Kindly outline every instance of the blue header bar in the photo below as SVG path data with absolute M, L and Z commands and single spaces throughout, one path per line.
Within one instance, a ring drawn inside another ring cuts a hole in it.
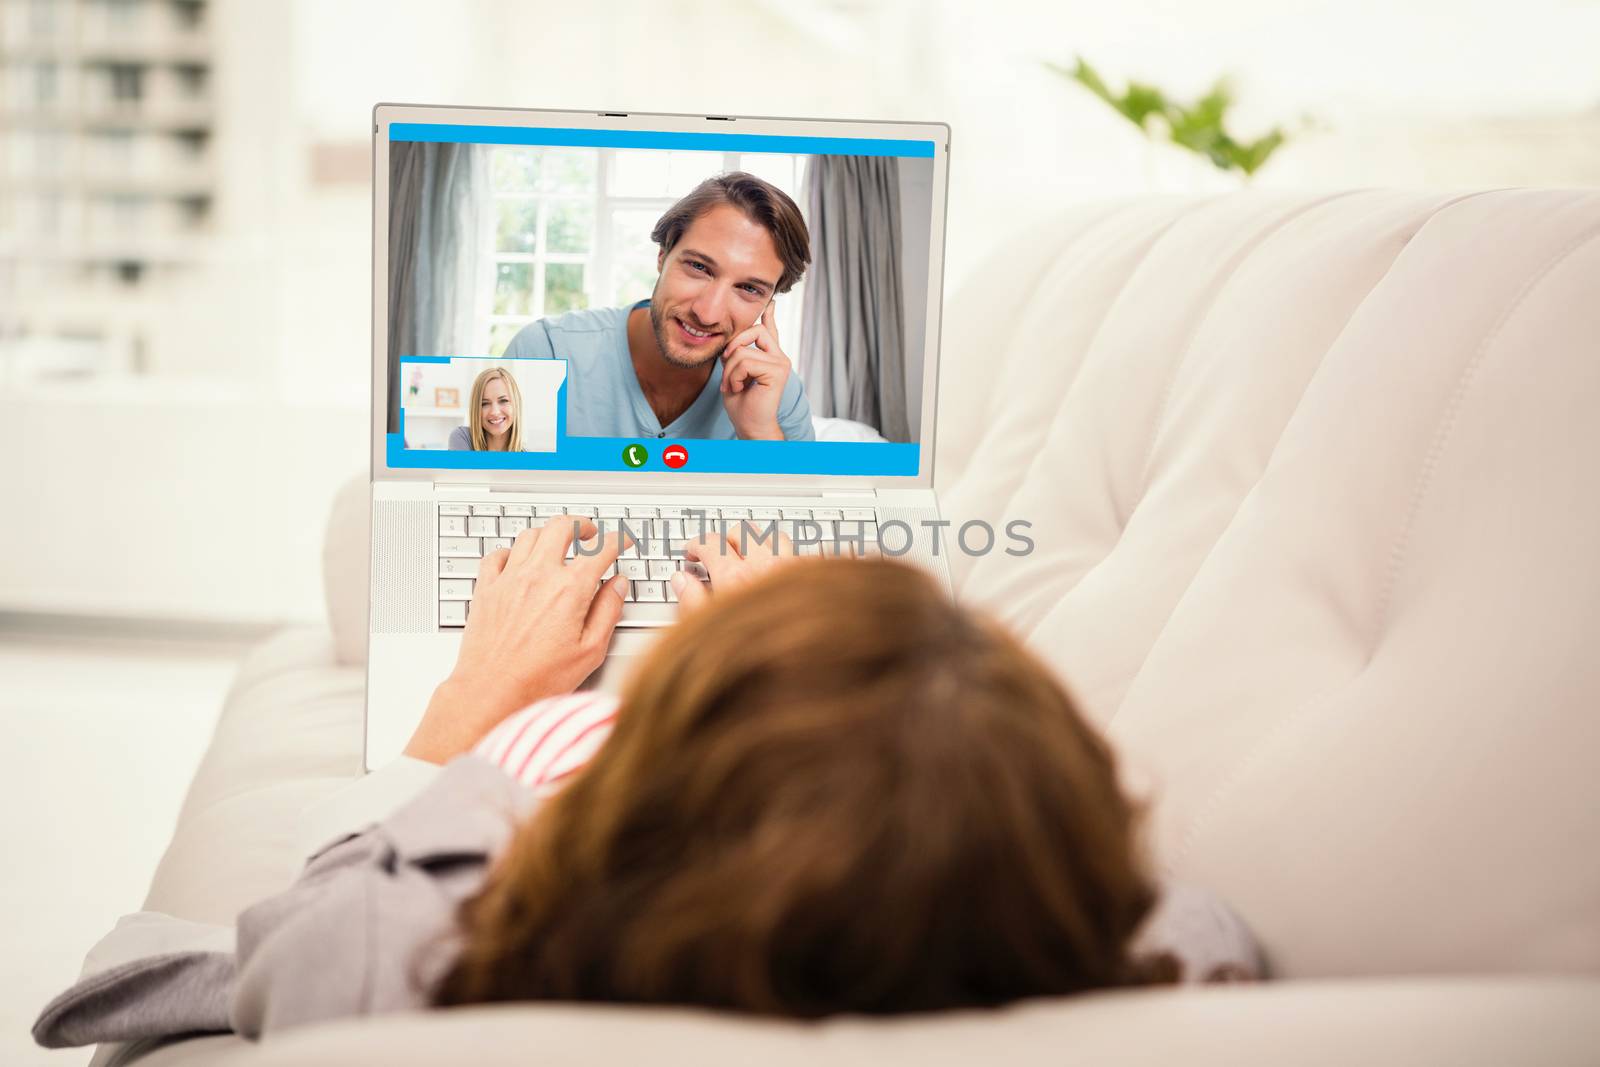
M 390 141 L 642 149 L 665 149 L 734 152 L 928 158 L 935 157 L 934 141 L 830 137 L 820 137 L 716 133 L 687 133 L 508 126 L 407 123 L 391 123 L 389 131 Z

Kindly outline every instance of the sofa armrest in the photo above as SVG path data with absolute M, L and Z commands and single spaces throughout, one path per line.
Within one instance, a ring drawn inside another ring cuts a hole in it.
M 323 555 L 324 592 L 336 663 L 347 666 L 362 666 L 366 663 L 368 630 L 368 598 L 370 579 L 370 484 L 365 475 L 352 479 L 339 490 L 331 508 L 325 535 Z
M 361 670 L 336 662 L 332 640 L 324 630 L 307 628 L 282 631 L 255 648 L 241 665 L 206 752 L 187 793 L 173 837 L 155 873 L 144 908 L 199 922 L 230 924 L 241 908 L 288 885 L 305 858 L 302 814 L 361 777 L 364 676 Z

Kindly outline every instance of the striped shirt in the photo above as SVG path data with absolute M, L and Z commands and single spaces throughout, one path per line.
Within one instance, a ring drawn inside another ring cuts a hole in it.
M 508 717 L 477 744 L 474 753 L 498 766 L 510 776 L 542 798 L 555 793 L 593 757 L 612 730 L 619 701 L 613 694 L 589 691 L 546 699 Z

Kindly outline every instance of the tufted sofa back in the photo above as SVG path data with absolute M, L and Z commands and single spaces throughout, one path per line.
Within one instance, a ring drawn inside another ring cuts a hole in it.
M 1032 522 L 1033 554 L 952 559 L 960 596 L 996 611 L 1060 670 L 1088 713 L 1118 741 L 1152 802 L 1151 841 L 1165 869 L 1216 888 L 1252 920 L 1282 976 L 1549 970 L 1600 973 L 1600 323 L 1600 192 L 1500 191 L 1454 196 L 1361 191 L 1322 196 L 1240 195 L 1205 201 L 1146 201 L 1055 219 L 974 272 L 975 283 L 951 301 L 943 348 L 937 475 L 948 519 Z

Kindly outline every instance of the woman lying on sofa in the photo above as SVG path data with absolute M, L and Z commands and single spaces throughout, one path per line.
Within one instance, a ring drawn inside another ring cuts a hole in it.
M 128 961 L 85 979 L 44 1009 L 34 1036 L 50 1046 L 231 1029 L 247 1036 L 324 1019 L 435 1006 L 548 1000 L 690 1005 L 793 1018 L 956 1009 L 1160 981 L 1258 977 L 1261 965 L 1249 934 L 1223 905 L 1199 890 L 1157 889 L 1137 845 L 1138 812 L 1118 786 L 1113 757 L 1044 666 L 994 623 L 949 601 L 923 573 L 892 561 L 743 559 L 731 539 L 695 544 L 716 594 L 680 575 L 684 618 L 659 640 L 619 700 L 572 690 L 600 663 L 622 607 L 622 578 L 598 581 L 621 547 L 611 535 L 595 554 L 564 559 L 574 535 L 595 536 L 589 524 L 529 530 L 485 560 L 455 673 L 437 690 L 407 754 L 446 766 L 425 790 L 374 827 L 332 842 L 311 858 L 293 887 L 241 914 L 233 952 L 166 953 Z

